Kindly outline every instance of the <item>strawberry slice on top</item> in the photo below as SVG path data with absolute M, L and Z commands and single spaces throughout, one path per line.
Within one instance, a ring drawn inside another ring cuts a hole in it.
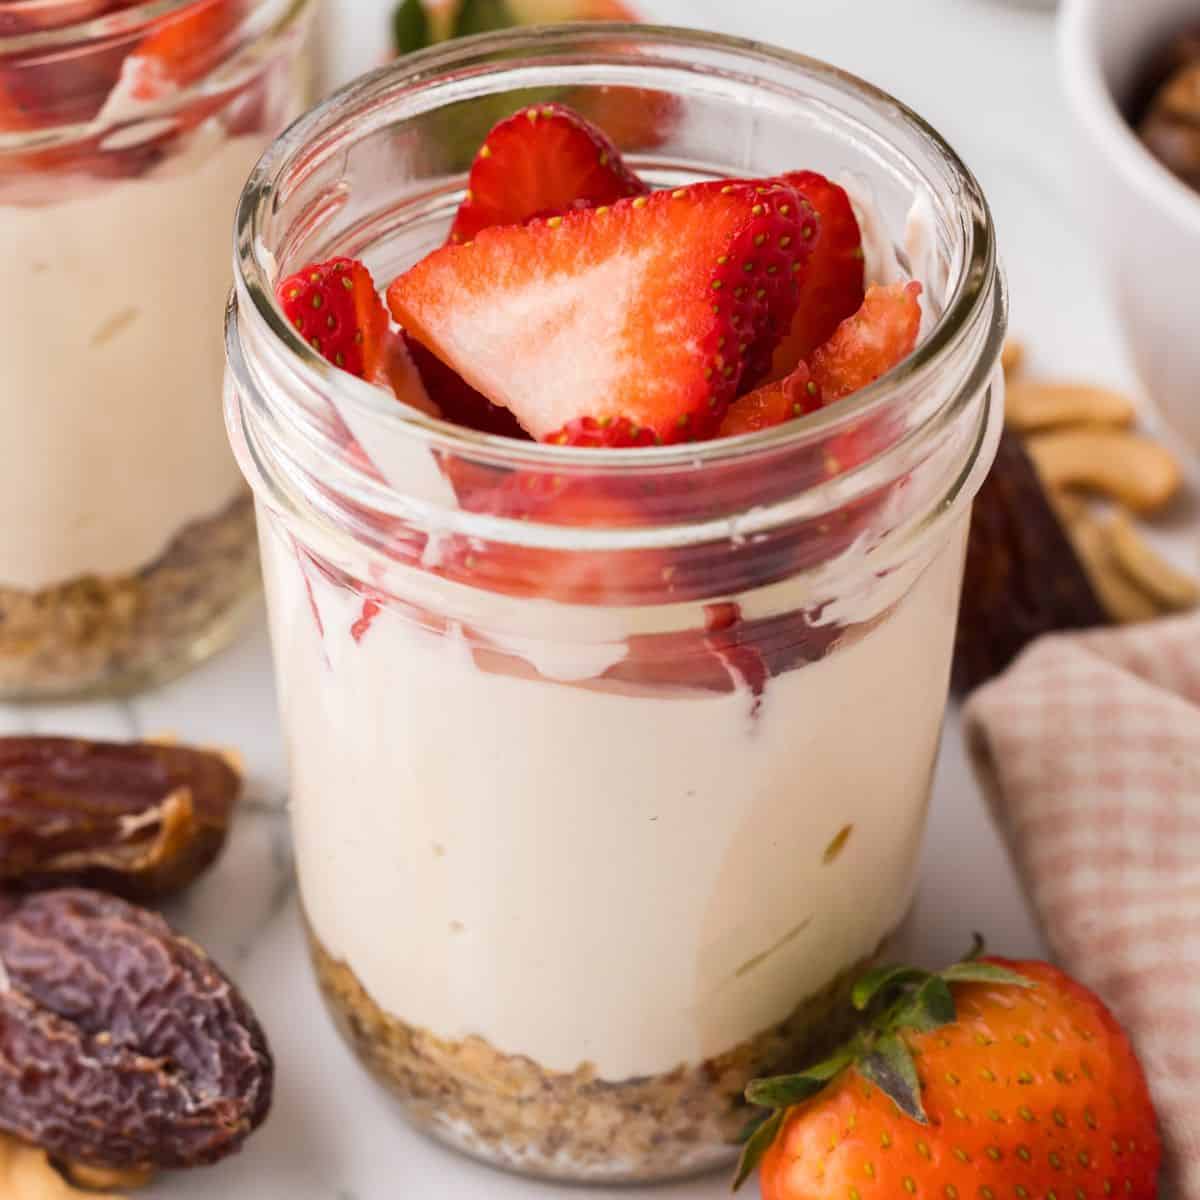
M 813 207 L 819 219 L 810 262 L 803 281 L 801 297 L 789 332 L 780 342 L 774 353 L 770 378 L 785 377 L 833 335 L 839 324 L 858 310 L 864 298 L 864 262 L 860 228 L 849 198 L 844 189 L 813 171 L 796 171 L 781 177 L 781 181 L 792 187 Z
M 732 397 L 766 375 L 775 346 L 791 324 L 815 226 L 815 215 L 793 190 L 780 184 L 718 181 L 632 198 L 531 223 L 483 230 L 472 242 L 439 249 L 390 284 L 387 298 L 394 319 L 482 393 L 510 410 L 535 438 L 557 440 L 570 423 L 585 416 L 601 423 L 624 419 L 663 442 L 694 440 L 714 435 Z
M 304 339 L 327 360 L 351 374 L 366 379 L 374 378 L 383 361 L 388 318 L 368 268 L 356 260 L 339 256 L 317 264 L 312 264 L 277 285 L 277 297 L 285 314 Z
M 280 306 L 297 331 L 325 359 L 345 371 L 367 381 L 389 387 L 398 399 L 432 415 L 441 415 L 432 402 L 402 337 L 391 329 L 387 313 L 368 268 L 359 261 L 341 256 L 308 266 L 279 284 L 276 291 Z
M 830 339 L 816 350 L 811 359 L 812 378 L 821 389 L 826 403 L 841 399 L 869 385 L 896 366 L 914 350 L 919 335 L 922 315 L 919 301 L 923 285 L 915 282 L 871 287 L 857 312 L 839 325 Z
M 490 131 L 471 166 L 466 197 L 460 206 L 449 237 L 453 244 L 469 241 L 484 228 L 523 223 L 537 216 L 551 216 L 571 209 L 592 207 L 647 193 L 649 189 L 623 162 L 619 152 L 606 134 L 571 109 L 554 103 L 526 107 L 498 124 Z
M 816 349 L 810 365 L 802 361 L 786 378 L 771 381 L 737 398 L 729 407 L 718 436 L 733 436 L 770 427 L 817 410 L 834 401 L 845 398 L 889 372 L 914 350 L 919 335 L 921 319 L 919 298 L 923 289 L 919 283 L 911 283 L 872 287 L 856 312 L 839 324 L 832 337 Z

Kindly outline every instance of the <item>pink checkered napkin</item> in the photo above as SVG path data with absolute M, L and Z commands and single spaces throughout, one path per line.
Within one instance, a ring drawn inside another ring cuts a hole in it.
M 965 710 L 972 757 L 1056 958 L 1071 973 L 1099 993 L 1133 1035 L 1149 1078 L 1161 1118 L 1177 1200 L 1200 1200 L 1200 619 L 1190 616 L 1125 628 L 1043 638 L 1028 649 L 1006 673 L 974 694 Z

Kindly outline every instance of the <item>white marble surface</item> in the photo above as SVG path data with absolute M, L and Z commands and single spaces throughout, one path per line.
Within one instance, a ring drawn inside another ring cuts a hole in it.
M 262 620 L 235 648 L 181 682 L 128 703 L 0 711 L 0 731 L 34 730 L 122 737 L 168 730 L 190 741 L 238 747 L 248 764 L 252 792 L 223 861 L 170 915 L 225 962 L 257 1008 L 271 1036 L 278 1063 L 278 1091 L 272 1119 L 241 1156 L 217 1168 L 163 1179 L 146 1194 L 149 1200 L 211 1200 L 234 1197 L 292 1200 L 390 1200 L 394 1198 L 574 1200 L 591 1192 L 532 1184 L 475 1166 L 431 1145 L 401 1125 L 387 1097 L 362 1074 L 327 1022 L 308 970 L 294 897 L 285 814 L 287 787 Z M 995 208 L 1014 299 L 1014 329 L 1032 339 L 1037 367 L 1079 371 L 1120 385 L 1131 382 L 1104 291 L 1101 263 L 1086 241 L 1086 199 L 1072 187 L 1070 134 L 1055 82 L 1051 15 L 996 0 L 647 0 L 643 7 L 657 19 L 749 35 L 832 60 L 889 88 L 940 127 L 979 174 Z M 1039 951 L 1039 939 L 965 763 L 956 716 L 950 715 L 938 773 L 913 936 L 920 957 L 942 961 L 965 945 L 972 930 L 984 930 L 997 948 L 1016 954 Z M 626 1193 L 632 1200 L 723 1197 L 728 1183 L 715 1180 Z

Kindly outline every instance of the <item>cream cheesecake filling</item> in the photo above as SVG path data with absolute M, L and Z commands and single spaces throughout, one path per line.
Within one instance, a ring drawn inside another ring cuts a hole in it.
M 848 966 L 870 955 L 897 924 L 910 900 L 945 699 L 965 535 L 965 520 L 884 619 L 847 634 L 833 654 L 770 679 L 756 718 L 748 694 L 641 690 L 622 694 L 479 669 L 462 629 L 430 633 L 386 605 L 357 641 L 351 632 L 363 599 L 299 564 L 292 545 L 272 522 L 262 533 L 275 656 L 290 755 L 295 846 L 304 905 L 319 942 L 352 970 L 383 1010 L 447 1040 L 477 1035 L 505 1054 L 526 1055 L 548 1071 L 570 1071 L 587 1062 L 607 1081 L 657 1074 L 720 1054 L 779 1021 Z M 556 641 L 552 605 L 543 637 Z
M 226 506 L 242 485 L 225 436 L 221 412 L 222 357 L 220 316 L 230 283 L 229 240 L 233 206 L 264 141 L 261 136 L 229 137 L 215 121 L 193 134 L 189 146 L 141 178 L 97 181 L 27 207 L 0 202 L 0 326 L 5 332 L 5 352 L 0 364 L 0 420 L 5 432 L 0 464 L 0 587 L 38 590 L 88 574 L 119 577 L 155 561 L 179 529 Z

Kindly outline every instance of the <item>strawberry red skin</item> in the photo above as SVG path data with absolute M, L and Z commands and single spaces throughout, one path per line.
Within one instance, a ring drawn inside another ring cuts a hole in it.
M 738 387 L 751 387 L 768 372 L 773 348 L 790 324 L 799 292 L 796 281 L 807 260 L 815 218 L 794 192 L 779 185 L 713 182 L 632 199 L 521 226 L 487 228 L 470 244 L 443 247 L 391 283 L 387 297 L 395 320 L 481 392 L 509 409 L 534 437 L 550 437 L 576 418 L 628 419 L 668 443 L 712 436 Z
M 337 257 L 318 264 L 312 264 L 277 285 L 277 298 L 287 318 L 310 345 L 331 363 L 360 378 L 373 379 L 384 362 L 388 318 L 368 269 L 355 259 Z
M 1050 965 L 992 959 L 1037 983 L 1033 990 L 984 984 L 954 985 L 959 1020 L 931 1033 L 905 1035 L 914 1052 L 929 1126 L 917 1125 L 855 1071 L 848 1071 L 816 1098 L 789 1111 L 782 1131 L 762 1161 L 760 1179 L 763 1200 L 825 1200 L 829 1197 L 927 1197 L 933 1200 L 1057 1200 L 1155 1199 L 1162 1152 L 1146 1080 L 1127 1037 L 1097 997 Z
M 823 176 L 811 171 L 798 171 L 782 176 L 781 181 L 791 187 L 812 206 L 818 217 L 818 225 L 810 259 L 802 281 L 800 300 L 788 335 L 782 339 L 774 353 L 770 378 L 775 379 L 788 375 L 819 346 L 828 340 L 842 322 L 858 310 L 864 298 L 864 264 L 860 228 L 846 191 Z
M 612 203 L 624 197 L 646 194 L 648 187 L 624 165 L 619 152 L 606 134 L 569 108 L 552 103 L 524 108 L 492 128 L 475 159 L 468 178 L 467 196 L 461 204 L 449 236 L 452 243 L 469 241 L 486 227 L 523 223 L 538 216 L 551 216 L 564 211 Z

